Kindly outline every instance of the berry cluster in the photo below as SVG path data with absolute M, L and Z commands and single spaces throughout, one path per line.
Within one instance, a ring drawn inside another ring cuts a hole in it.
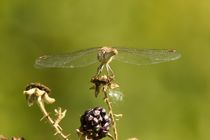
M 96 140 L 100 139 L 104 137 L 108 134 L 111 123 L 111 121 L 110 117 L 106 114 L 106 110 L 104 108 L 100 107 L 95 107 L 95 108 L 87 110 L 81 117 L 80 120 L 81 124 L 80 131 L 90 139 Z

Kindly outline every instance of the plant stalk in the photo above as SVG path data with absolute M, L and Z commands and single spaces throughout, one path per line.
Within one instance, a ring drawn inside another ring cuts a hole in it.
M 106 92 L 104 92 L 105 97 L 104 100 L 108 107 L 111 120 L 112 120 L 112 125 L 114 136 L 114 140 L 118 140 L 118 134 L 116 125 L 116 121 L 115 120 L 113 111 L 111 103 L 109 99 L 108 93 Z
M 41 110 L 44 116 L 41 120 L 45 118 L 46 118 L 51 125 L 55 130 L 55 132 L 56 130 L 55 135 L 58 134 L 65 140 L 69 140 L 68 137 L 68 135 L 64 135 L 62 132 L 62 128 L 58 125 L 60 124 L 56 124 L 53 119 L 49 116 L 49 114 L 46 110 L 43 102 L 41 100 L 37 102 L 39 107 L 40 107 Z

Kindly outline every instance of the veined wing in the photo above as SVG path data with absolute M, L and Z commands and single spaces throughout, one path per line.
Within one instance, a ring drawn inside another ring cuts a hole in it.
M 82 67 L 90 65 L 97 62 L 97 52 L 99 48 L 91 48 L 83 50 L 82 50 L 75 52 L 63 54 L 51 55 L 45 55 L 40 57 L 35 60 L 35 67 L 42 68 L 69 68 Z
M 125 63 L 128 63 L 138 65 L 146 65 L 159 63 L 171 61 L 175 60 L 181 57 L 181 54 L 176 51 L 177 50 L 159 49 L 143 49 L 125 48 L 116 48 L 118 51 L 119 52 L 117 56 L 114 57 L 115 60 L 117 60 L 121 61 Z

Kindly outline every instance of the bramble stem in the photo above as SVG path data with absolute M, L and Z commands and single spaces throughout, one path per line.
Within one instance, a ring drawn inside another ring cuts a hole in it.
M 104 96 L 105 96 L 104 100 L 108 107 L 111 120 L 112 120 L 112 125 L 114 136 L 113 140 L 114 138 L 114 140 L 118 140 L 118 135 L 117 131 L 116 122 L 114 117 L 114 113 L 113 112 L 111 103 L 109 99 L 108 93 L 106 92 L 104 92 Z
M 41 110 L 44 116 L 42 119 L 46 118 L 48 121 L 52 126 L 55 130 L 56 131 L 55 135 L 58 134 L 65 140 L 69 140 L 68 137 L 68 135 L 64 135 L 61 130 L 63 129 L 58 125 L 60 124 L 55 123 L 53 119 L 49 116 L 49 114 L 46 110 L 44 104 L 41 100 L 38 100 L 37 102 L 39 107 L 40 107 Z
M 108 137 L 113 140 L 115 140 L 115 138 L 109 133 L 108 132 Z

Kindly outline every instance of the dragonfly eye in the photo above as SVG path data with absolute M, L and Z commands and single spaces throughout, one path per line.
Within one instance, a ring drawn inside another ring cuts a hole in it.
M 115 55 L 119 54 L 118 53 L 117 49 L 113 48 L 113 54 Z

